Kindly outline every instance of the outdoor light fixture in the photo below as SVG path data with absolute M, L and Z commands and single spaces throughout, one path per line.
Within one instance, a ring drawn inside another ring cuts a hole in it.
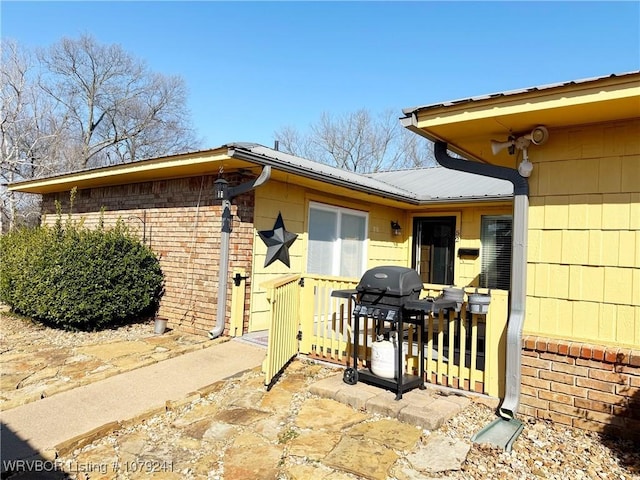
M 229 183 L 224 178 L 220 177 L 214 182 L 214 195 L 216 200 L 223 200 L 228 199 L 229 191 Z
M 532 172 L 533 168 L 533 164 L 529 161 L 527 156 L 525 155 L 520 163 L 518 167 L 518 171 L 521 176 L 526 178 L 530 176 Z M 526 152 L 526 148 L 523 152 L 523 153 Z
M 399 236 L 402 234 L 402 230 L 398 222 L 396 221 L 391 221 L 391 229 L 394 236 Z
M 505 148 L 508 148 L 509 155 L 513 155 L 515 152 L 515 143 L 516 137 L 511 134 L 505 142 L 500 142 L 495 140 L 491 140 L 492 154 L 496 155 Z
M 525 135 L 525 138 L 531 141 L 535 145 L 541 145 L 545 143 L 548 139 L 549 135 L 548 130 L 543 126 L 537 126 L 532 130 L 530 134 Z
M 533 169 L 533 165 L 528 158 L 528 148 L 531 144 L 538 145 L 542 145 L 548 140 L 549 136 L 547 128 L 543 126 L 537 126 L 529 133 L 517 137 L 510 134 L 506 142 L 500 142 L 495 140 L 491 140 L 491 145 L 492 153 L 495 155 L 507 147 L 510 155 L 514 155 L 516 150 L 521 150 L 523 153 L 523 157 L 518 167 L 518 171 L 521 176 L 526 178 L 530 176 Z
M 523 149 L 528 147 L 532 143 L 535 145 L 542 145 L 548 140 L 549 134 L 545 126 L 536 126 L 531 132 L 518 137 L 510 134 L 506 142 L 500 142 L 495 140 L 491 140 L 491 145 L 492 153 L 496 155 L 505 148 L 508 148 L 508 153 L 511 155 L 515 154 L 516 149 Z

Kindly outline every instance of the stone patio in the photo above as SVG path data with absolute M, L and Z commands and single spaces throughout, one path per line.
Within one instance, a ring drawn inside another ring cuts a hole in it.
M 390 478 L 427 479 L 441 472 L 460 469 L 471 446 L 470 441 L 441 436 L 431 436 L 423 427 L 398 420 L 370 410 L 351 407 L 349 401 L 341 402 L 323 395 L 333 396 L 341 390 L 343 399 L 363 389 L 376 401 L 370 405 L 381 405 L 389 401 L 400 406 L 394 409 L 398 414 L 405 408 L 442 401 L 434 390 L 422 390 L 397 401 L 386 392 L 363 384 L 341 387 L 341 372 L 301 359 L 293 361 L 270 392 L 264 389 L 262 373 L 257 369 L 208 387 L 186 403 L 168 407 L 167 412 L 155 412 L 119 427 L 107 426 L 97 440 L 89 442 L 76 441 L 58 446 L 60 457 L 55 461 L 75 479 L 88 478 L 73 472 L 74 466 L 94 465 L 94 470 L 107 469 L 106 475 L 91 478 L 148 478 L 149 471 L 132 471 L 132 466 L 155 465 L 154 479 L 195 478 L 218 478 L 228 480 L 270 480 L 275 479 L 306 480 L 310 478 L 347 480 L 353 479 L 386 480 Z M 444 458 L 431 465 L 422 460 L 428 450 L 437 449 Z M 449 412 L 459 411 L 471 402 L 456 399 L 451 404 Z
M 113 331 L 91 332 L 68 332 L 51 329 L 25 319 L 16 318 L 3 312 L 0 316 L 0 372 L 0 409 L 5 410 L 74 388 L 85 385 L 143 366 L 151 364 L 211 345 L 211 341 L 205 337 L 183 333 L 172 330 L 162 335 L 154 335 L 153 323 L 143 323 L 121 328 L 117 333 Z

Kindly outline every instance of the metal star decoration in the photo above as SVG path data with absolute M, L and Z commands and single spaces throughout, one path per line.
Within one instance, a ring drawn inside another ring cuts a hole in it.
M 290 265 L 289 248 L 299 235 L 286 231 L 280 211 L 272 230 L 259 231 L 258 234 L 267 247 L 267 252 L 264 266 L 266 267 L 277 260 L 281 260 L 288 268 Z

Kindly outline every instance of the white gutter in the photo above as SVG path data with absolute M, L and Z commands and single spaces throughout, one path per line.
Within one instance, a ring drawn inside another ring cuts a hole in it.
M 216 319 L 216 323 L 213 329 L 208 334 L 210 339 L 214 339 L 221 335 L 224 330 L 226 315 L 227 288 L 228 284 L 229 250 L 231 227 L 231 199 L 243 193 L 245 193 L 267 182 L 271 174 L 271 166 L 265 166 L 260 175 L 256 179 L 225 190 L 222 199 L 223 210 L 222 215 L 219 280 Z

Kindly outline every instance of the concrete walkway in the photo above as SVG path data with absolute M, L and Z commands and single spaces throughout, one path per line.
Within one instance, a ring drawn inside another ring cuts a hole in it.
M 0 421 L 2 425 L 1 452 L 3 461 L 27 458 L 42 454 L 62 442 L 83 434 L 109 423 L 131 419 L 150 410 L 163 407 L 167 401 L 183 399 L 196 390 L 260 365 L 265 355 L 265 348 L 232 340 L 127 372 L 0 413 Z
M 471 446 L 469 441 L 434 435 L 423 436 L 425 431 L 435 431 L 448 419 L 459 413 L 471 403 L 470 399 L 456 395 L 442 395 L 431 389 L 406 391 L 401 400 L 395 400 L 395 393 L 360 382 L 356 385 L 344 384 L 341 369 L 300 358 L 290 363 L 272 390 L 266 391 L 260 367 L 266 352 L 264 346 L 248 343 L 249 339 L 219 343 L 114 376 L 1 412 L 2 432 L 2 479 L 83 480 L 90 478 L 121 478 L 131 480 L 145 479 L 152 470 L 154 480 L 176 480 L 185 476 L 196 479 L 219 478 L 230 480 L 289 478 L 299 480 L 314 478 L 385 480 L 389 478 L 424 478 L 425 474 L 459 469 Z

